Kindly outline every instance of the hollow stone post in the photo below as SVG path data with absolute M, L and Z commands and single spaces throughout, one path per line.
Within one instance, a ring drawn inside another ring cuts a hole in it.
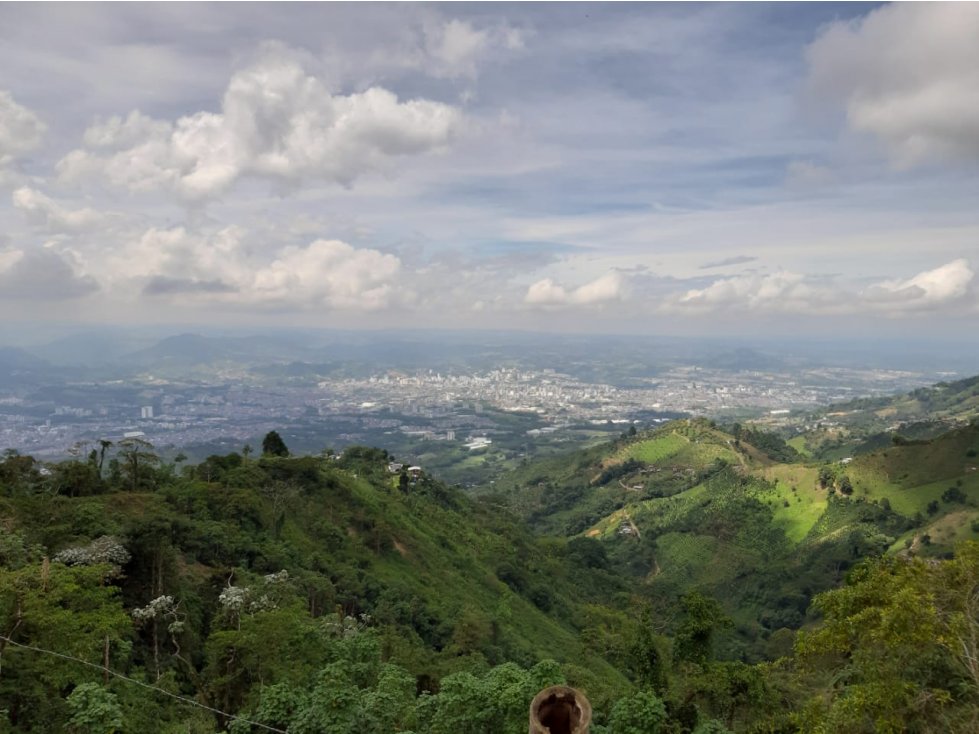
M 580 691 L 566 686 L 552 686 L 540 691 L 533 700 L 530 707 L 529 725 L 529 734 L 588 734 L 591 720 L 592 711 L 590 702 Z

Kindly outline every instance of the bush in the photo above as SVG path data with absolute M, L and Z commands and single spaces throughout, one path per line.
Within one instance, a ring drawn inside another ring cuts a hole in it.
M 75 731 L 94 734 L 112 734 L 123 727 L 122 712 L 115 695 L 96 683 L 82 683 L 75 688 L 67 699 L 67 704 L 72 714 L 69 723 Z
M 665 704 L 651 692 L 641 691 L 630 697 L 621 699 L 613 706 L 609 720 L 610 730 L 616 734 L 658 734 L 667 718 Z
M 967 498 L 964 492 L 963 492 L 958 486 L 953 486 L 944 491 L 942 495 L 942 500 L 947 503 L 958 503 L 963 504 L 966 502 Z

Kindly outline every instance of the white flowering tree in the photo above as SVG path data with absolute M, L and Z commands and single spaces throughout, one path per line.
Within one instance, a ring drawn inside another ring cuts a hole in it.
M 174 649 L 173 657 L 187 664 L 181 656 L 181 649 L 179 643 L 179 635 L 185 630 L 185 619 L 179 608 L 180 604 L 172 595 L 162 595 L 152 600 L 146 607 L 132 609 L 131 615 L 134 621 L 138 626 L 150 627 L 153 649 L 156 679 L 159 680 L 162 675 L 162 671 L 160 663 L 160 629 L 164 629 L 166 634 L 170 639 Z
M 262 587 L 257 591 L 247 586 L 236 586 L 229 584 L 220 594 L 218 600 L 228 620 L 240 630 L 242 614 L 253 614 L 258 612 L 277 608 L 281 597 L 282 592 L 289 581 L 288 570 L 284 570 L 263 576 Z
M 120 575 L 124 566 L 129 562 L 131 556 L 121 540 L 112 536 L 105 535 L 94 540 L 86 546 L 74 547 L 63 550 L 54 556 L 53 561 L 68 566 L 90 566 L 104 564 L 111 567 L 113 576 Z

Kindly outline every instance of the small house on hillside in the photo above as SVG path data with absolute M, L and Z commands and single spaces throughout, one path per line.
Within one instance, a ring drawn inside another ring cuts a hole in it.
M 397 474 L 401 471 L 404 466 L 402 463 L 390 462 L 387 468 L 390 474 Z
M 407 468 L 407 472 L 413 479 L 417 479 L 422 475 L 423 471 L 421 467 L 417 466 L 411 466 Z

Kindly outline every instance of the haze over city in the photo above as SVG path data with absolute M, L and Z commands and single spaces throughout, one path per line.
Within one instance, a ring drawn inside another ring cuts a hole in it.
M 979 161 L 979 4 L 513 5 L 295 5 L 187 4 L 0 5 L 0 301 L 6 326 L 175 323 L 208 326 L 494 329 L 670 334 L 962 336 L 976 318 L 977 168 Z

